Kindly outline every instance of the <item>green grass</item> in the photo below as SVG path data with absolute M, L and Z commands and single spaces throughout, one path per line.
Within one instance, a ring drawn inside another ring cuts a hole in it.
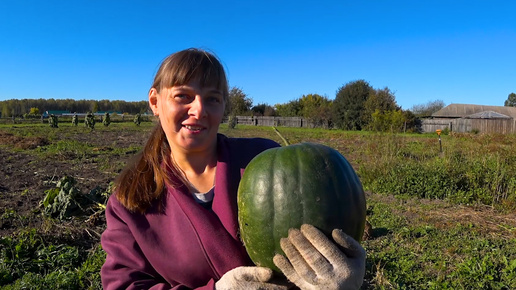
M 378 237 L 362 242 L 367 252 L 367 272 L 368 280 L 373 282 L 374 288 L 385 289 L 516 289 L 516 239 L 510 230 L 502 230 L 496 234 L 478 226 L 475 222 L 466 220 L 458 221 L 453 218 L 447 219 L 442 217 L 418 215 L 407 215 L 411 208 L 417 208 L 422 212 L 431 215 L 439 212 L 453 214 L 454 208 L 442 203 L 429 206 L 420 204 L 418 200 L 410 200 L 396 199 L 387 203 L 383 199 L 373 195 L 368 200 L 368 219 L 376 230 Z M 512 239 L 505 236 L 512 235 Z
M 105 254 L 99 246 L 88 250 L 63 244 L 51 244 L 47 242 L 45 237 L 37 233 L 36 229 L 29 229 L 19 233 L 15 238 L 5 237 L 0 238 L 0 256 L 2 260 L 0 267 L 0 285 L 4 285 L 1 289 L 101 289 L 99 271 L 105 259 Z

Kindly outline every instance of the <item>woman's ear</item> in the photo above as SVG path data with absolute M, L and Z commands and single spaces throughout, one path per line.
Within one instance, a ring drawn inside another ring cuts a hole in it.
M 155 116 L 159 116 L 158 105 L 158 99 L 159 95 L 156 89 L 155 88 L 151 88 L 149 92 L 149 105 Z

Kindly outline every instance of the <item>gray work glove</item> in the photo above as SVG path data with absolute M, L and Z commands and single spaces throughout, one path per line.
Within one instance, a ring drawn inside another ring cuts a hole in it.
M 264 267 L 258 267 L 250 266 L 248 267 L 242 266 L 233 269 L 224 274 L 219 281 L 215 282 L 215 290 L 231 290 L 229 289 L 242 290 L 286 290 L 287 286 L 272 283 L 273 276 L 273 272 L 271 269 Z
M 287 257 L 277 254 L 273 259 L 274 264 L 279 268 L 290 281 L 303 290 L 312 289 L 358 289 L 361 287 L 365 273 L 365 265 L 366 255 L 365 251 L 359 243 L 339 229 L 333 229 L 332 236 L 336 244 L 331 241 L 320 231 L 313 226 L 305 224 L 301 226 L 300 230 L 294 229 L 289 230 L 288 238 L 281 239 L 280 244 Z M 340 245 L 340 248 L 335 244 Z

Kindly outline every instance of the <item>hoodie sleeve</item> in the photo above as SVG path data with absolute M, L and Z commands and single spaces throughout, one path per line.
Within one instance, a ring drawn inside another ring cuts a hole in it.
M 154 269 L 143 253 L 135 239 L 128 225 L 122 217 L 128 213 L 113 195 L 109 200 L 106 209 L 106 216 L 107 228 L 103 233 L 101 239 L 102 248 L 107 253 L 106 260 L 101 269 L 101 276 L 103 288 L 108 290 L 113 289 L 191 289 L 183 285 L 172 285 L 163 279 Z M 214 289 L 215 282 L 212 278 L 206 285 L 196 289 Z

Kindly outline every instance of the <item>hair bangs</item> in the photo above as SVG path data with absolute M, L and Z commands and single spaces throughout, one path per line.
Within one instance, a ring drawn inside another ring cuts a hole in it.
M 194 49 L 187 49 L 171 55 L 164 60 L 157 74 L 153 85 L 156 89 L 160 90 L 168 87 L 184 85 L 193 80 L 198 80 L 203 87 L 214 87 L 222 92 L 225 98 L 228 94 L 228 85 L 224 69 L 219 60 L 213 55 L 205 51 Z

